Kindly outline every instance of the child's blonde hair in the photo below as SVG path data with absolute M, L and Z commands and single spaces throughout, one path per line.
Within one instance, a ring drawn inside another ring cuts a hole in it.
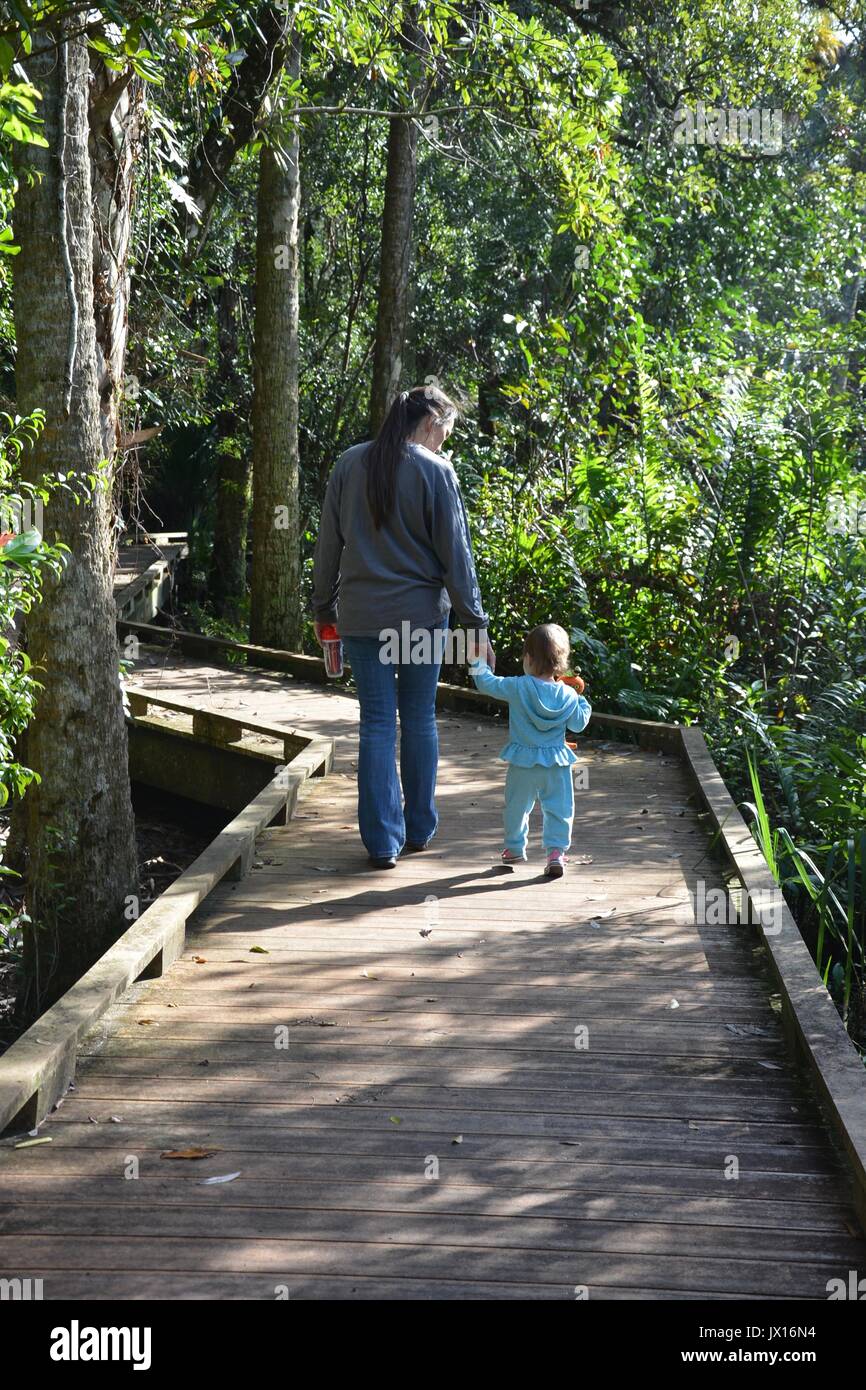
M 542 624 L 533 629 L 527 636 L 524 643 L 524 656 L 528 656 L 535 672 L 542 677 L 563 675 L 567 670 L 569 665 L 570 645 L 568 635 L 561 626 L 554 624 Z

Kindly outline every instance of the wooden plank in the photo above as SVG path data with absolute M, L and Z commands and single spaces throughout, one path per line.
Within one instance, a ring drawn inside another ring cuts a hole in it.
M 567 1057 L 577 1058 L 572 1072 L 606 1085 L 610 1076 L 639 1069 L 647 1079 L 680 1077 L 703 1082 L 720 1077 L 758 1079 L 767 1090 L 774 1084 L 773 1071 L 785 1076 L 784 1061 L 769 1061 L 762 1057 L 702 1055 L 689 1052 L 650 1054 L 636 1046 L 631 1050 L 566 1054 L 560 1049 L 524 1049 L 494 1046 L 471 1048 L 442 1044 L 434 1048 L 422 1041 L 411 1045 L 391 1045 L 385 1039 L 377 1046 L 365 1046 L 363 1052 L 349 1043 L 333 1041 L 330 1029 L 323 1029 L 321 1041 L 292 1041 L 288 1064 L 311 1069 L 331 1065 L 342 1067 L 364 1063 L 371 1070 L 403 1061 L 407 1069 L 432 1067 L 452 1069 L 455 1075 L 502 1062 L 513 1072 L 561 1072 Z M 256 1043 L 166 1039 L 151 1032 L 143 1039 L 138 1031 L 92 1044 L 91 1053 L 115 1057 L 146 1056 L 165 1065 L 194 1058 L 209 1063 L 258 1065 L 273 1054 L 273 1040 Z
M 452 993 L 503 988 L 520 990 L 522 995 L 549 988 L 578 992 L 591 991 L 594 997 L 625 994 L 640 1004 L 639 993 L 645 991 L 645 1000 L 683 998 L 767 1003 L 767 985 L 753 969 L 748 976 L 725 977 L 693 972 L 683 976 L 681 992 L 672 995 L 665 980 L 652 979 L 644 969 L 620 969 L 613 975 L 583 968 L 564 971 L 541 966 L 518 972 L 504 960 L 484 956 L 468 959 L 449 951 L 445 959 L 425 953 L 424 957 L 401 962 L 392 956 L 374 959 L 375 973 L 355 960 L 328 962 L 327 979 L 335 988 L 352 983 L 369 990 L 403 985 L 429 991 L 447 982 Z M 173 987 L 208 997 L 240 992 L 254 984 L 255 989 L 282 991 L 292 997 L 306 979 L 294 969 L 294 962 L 282 963 L 249 952 L 239 956 L 222 949 L 222 957 L 248 968 L 242 972 L 207 971 L 189 955 L 177 959 L 166 987 L 172 991 L 166 998 L 174 999 Z M 196 937 L 203 950 L 210 950 L 206 935 Z M 204 964 L 217 965 L 218 958 L 202 957 Z
M 680 1199 L 674 1207 L 667 1196 L 612 1190 L 604 1193 L 532 1187 L 530 1180 L 502 1188 L 465 1182 L 453 1177 L 434 1181 L 385 1179 L 378 1181 L 324 1178 L 287 1182 L 252 1179 L 245 1175 L 242 1191 L 230 1197 L 202 1184 L 202 1176 L 209 1176 L 217 1158 L 203 1165 L 191 1165 L 199 1176 L 183 1176 L 181 1162 L 175 1162 L 169 1177 L 146 1169 L 133 1184 L 120 1173 L 102 1174 L 94 1167 L 76 1173 L 74 1187 L 64 1193 L 64 1204 L 90 1207 L 94 1203 L 122 1208 L 231 1207 L 288 1210 L 311 1207 L 321 1211 L 446 1212 L 453 1215 L 524 1216 L 538 1212 L 546 1217 L 582 1221 L 677 1224 L 686 1227 L 734 1227 L 741 1230 L 830 1232 L 850 1239 L 854 1231 L 846 1203 L 778 1201 L 742 1197 L 709 1196 Z M 58 1181 L 48 1173 L 33 1173 L 4 1180 L 4 1201 L 35 1207 L 58 1200 Z
M 460 1146 L 478 1143 L 486 1153 L 495 1148 L 504 1156 L 532 1149 L 532 1141 L 547 1138 L 552 1145 L 575 1144 L 583 1157 L 610 1154 L 613 1144 L 631 1143 L 663 1165 L 670 1161 L 672 1143 L 696 1155 L 721 1174 L 730 1155 L 745 1163 L 750 1155 L 756 1165 L 776 1171 L 838 1172 L 838 1162 L 827 1153 L 818 1133 L 787 1125 L 706 1119 L 548 1115 L 526 1112 L 405 1109 L 395 1117 L 391 1108 L 330 1106 L 326 1115 L 306 1108 L 260 1103 L 242 1107 L 218 1102 L 178 1102 L 144 1101 L 126 1098 L 119 1119 L 125 1126 L 164 1131 L 170 1120 L 175 1132 L 222 1126 L 231 1129 L 247 1143 L 249 1135 L 301 1133 L 326 1128 L 334 1135 L 363 1133 L 371 1138 L 389 1133 L 390 1126 L 398 1127 L 402 1142 L 436 1145 L 428 1151 L 448 1153 L 457 1135 L 463 1135 Z M 67 1126 L 88 1124 L 91 1113 L 98 1123 L 109 1121 L 116 1107 L 94 1097 L 82 1104 L 69 1099 L 53 1121 L 59 1135 Z
M 683 1200 L 716 1198 L 730 1193 L 731 1183 L 724 1178 L 717 1151 L 708 1156 L 700 1148 L 672 1159 L 670 1151 L 642 1153 L 642 1163 L 614 1161 L 624 1148 L 616 1142 L 587 1154 L 558 1143 L 510 1143 L 502 1156 L 501 1145 L 490 1139 L 481 1158 L 443 1151 L 441 1172 L 447 1179 L 511 1193 L 523 1187 L 605 1197 L 612 1192 L 655 1196 L 667 1203 L 671 1219 Z M 235 1164 L 229 1169 L 204 1168 L 201 1176 L 240 1169 L 247 1180 L 275 1182 L 290 1187 L 299 1182 L 401 1182 L 416 1186 L 423 1180 L 429 1150 L 413 1141 L 412 1148 L 381 1144 L 380 1137 L 360 1131 L 352 1136 L 350 1152 L 338 1152 L 338 1137 L 331 1131 L 307 1131 L 285 1136 L 247 1134 L 240 1141 L 231 1129 L 166 1129 L 161 1133 L 135 1135 L 135 1153 L 145 1175 L 165 1166 L 160 1152 L 190 1144 L 222 1148 L 221 1161 Z M 840 1203 L 852 1230 L 856 1229 L 844 1177 L 834 1168 L 818 1173 L 795 1166 L 763 1147 L 742 1152 L 736 1199 L 795 1202 L 809 1212 L 815 1203 Z M 34 1155 L 17 1156 L 12 1181 L 38 1173 L 54 1177 L 56 1191 L 76 1190 L 83 1176 L 121 1174 L 127 1169 L 130 1144 L 106 1143 L 107 1132 L 117 1129 L 107 1123 L 74 1135 L 75 1141 L 47 1150 L 36 1159 Z M 569 1158 L 537 1157 L 538 1153 L 567 1154 Z M 671 1232 L 671 1248 L 678 1248 L 676 1232 Z
M 151 1004 L 145 994 L 136 1005 L 159 1025 L 176 1015 L 197 1023 L 213 1017 L 218 1007 L 222 1018 L 239 1023 L 248 1018 L 276 1024 L 286 1021 L 287 1004 L 293 1015 L 335 1012 L 354 1025 L 377 1014 L 393 1018 L 417 1018 L 422 1008 L 427 1017 L 441 1019 L 452 1017 L 475 1020 L 504 1016 L 601 1023 L 614 1009 L 619 1019 L 676 1020 L 676 1025 L 696 1023 L 730 1026 L 749 1023 L 756 1031 L 765 1026 L 775 1033 L 778 1020 L 764 999 L 738 1000 L 678 999 L 667 990 L 650 1003 L 624 992 L 581 990 L 553 999 L 549 995 L 488 998 L 479 988 L 458 995 L 449 985 L 444 998 L 415 991 L 390 993 L 385 991 L 312 993 L 270 986 L 267 980 L 256 984 L 248 999 L 227 991 L 227 1000 L 219 990 L 177 993 Z
M 293 1301 L 396 1301 L 400 1300 L 447 1301 L 575 1301 L 574 1285 L 545 1285 L 480 1281 L 469 1284 L 457 1278 L 446 1279 L 378 1278 L 365 1275 L 294 1275 L 289 1285 L 260 1274 L 188 1271 L 177 1274 L 165 1271 L 92 1273 L 35 1269 L 31 1275 L 44 1278 L 43 1297 L 46 1301 L 164 1300 L 179 1301 L 269 1300 L 289 1298 Z M 609 1286 L 593 1290 L 595 1300 L 703 1300 L 705 1295 L 678 1291 L 634 1288 L 620 1289 Z M 757 1300 L 762 1296 L 717 1293 L 714 1300 Z
M 588 1287 L 654 1285 L 672 1291 L 686 1289 L 711 1296 L 722 1291 L 771 1297 L 826 1298 L 828 1281 L 845 1273 L 838 1260 L 792 1264 L 766 1259 L 708 1259 L 680 1254 L 614 1252 L 497 1249 L 451 1243 L 425 1247 L 399 1241 L 391 1231 L 383 1240 L 318 1241 L 258 1239 L 253 1242 L 244 1237 L 199 1237 L 196 1242 L 210 1270 L 230 1272 L 254 1268 L 280 1282 L 311 1273 L 424 1279 L 451 1278 L 458 1267 L 463 1281 L 527 1282 Z M 57 1238 L 49 1236 L 0 1236 L 0 1264 L 10 1268 L 8 1252 L 13 1251 L 14 1267 L 22 1271 L 48 1263 L 53 1270 L 128 1271 L 134 1258 L 134 1271 L 186 1271 L 193 1263 L 188 1239 L 161 1237 L 136 1242 L 133 1255 L 124 1236 Z
M 226 1102 L 243 1105 L 262 1103 L 324 1108 L 337 1104 L 369 1105 L 373 1099 L 386 1101 L 395 1112 L 451 1109 L 473 1114 L 502 1110 L 571 1116 L 577 1108 L 583 1116 L 675 1116 L 698 1122 L 702 1119 L 739 1121 L 752 1125 L 763 1123 L 796 1123 L 798 1115 L 810 1113 L 804 1103 L 802 1111 L 790 1097 L 744 1096 L 739 1092 L 700 1091 L 596 1094 L 593 1089 L 490 1086 L 486 1088 L 395 1085 L 373 1091 L 364 1083 L 319 1084 L 278 1076 L 279 1068 L 245 1077 L 219 1077 L 209 1065 L 205 1080 L 199 1067 L 195 1076 L 178 1076 L 174 1067 L 167 1075 L 142 1077 L 104 1068 L 88 1084 L 88 1094 L 95 1100 L 141 1100 Z
M 222 1243 L 239 1238 L 320 1245 L 346 1242 L 345 1212 L 311 1207 L 292 1208 L 244 1206 L 231 1202 L 150 1207 L 127 1203 L 78 1202 L 21 1207 L 0 1202 L 0 1229 L 5 1237 L 54 1237 L 64 1244 L 76 1239 L 88 1244 L 117 1236 L 158 1242 L 170 1237 L 210 1243 L 215 1237 Z M 508 1217 L 457 1213 L 448 1210 L 426 1213 L 403 1207 L 396 1237 L 401 1246 L 414 1245 L 435 1249 L 443 1245 L 475 1250 L 507 1250 L 516 1261 L 531 1251 L 631 1254 L 638 1246 L 642 1256 L 658 1255 L 662 1260 L 671 1258 L 669 1223 L 618 1221 L 611 1219 L 547 1216 L 540 1206 L 534 1214 L 510 1212 Z M 688 1256 L 716 1264 L 731 1260 L 767 1263 L 784 1261 L 793 1266 L 835 1261 L 847 1268 L 863 1248 L 858 1235 L 750 1227 L 693 1225 L 688 1230 Z M 396 1238 L 391 1214 L 364 1208 L 364 1241 L 382 1245 Z
M 570 1056 L 588 1053 L 642 1054 L 645 1046 L 662 1056 L 755 1057 L 777 1062 L 784 1046 L 782 1038 L 733 1037 L 720 1025 L 686 1023 L 675 1027 L 644 1023 L 636 1036 L 625 1033 L 622 1028 L 604 1021 L 596 1024 L 578 1021 L 577 1026 L 586 1030 L 585 1045 L 576 1050 L 574 1028 L 568 1026 L 534 1027 L 531 1038 L 520 1028 L 507 1028 L 501 1015 L 493 1038 L 489 1023 L 481 1021 L 478 1027 L 460 1026 L 437 1015 L 415 1018 L 409 1026 L 392 1019 L 355 1023 L 343 1016 L 309 1021 L 285 1011 L 276 1024 L 266 1024 L 252 1031 L 248 1023 L 175 1021 L 174 1011 L 160 1027 L 162 1040 L 189 1039 L 206 1047 L 212 1043 L 223 1046 L 236 1039 L 252 1046 L 275 1047 L 275 1029 L 287 1029 L 284 1051 L 297 1044 L 317 1044 L 326 1028 L 329 1046 L 345 1046 L 361 1049 L 392 1044 L 458 1047 L 563 1053 Z M 126 1036 L 127 1028 L 136 1029 L 130 1036 L 151 1044 L 134 1021 L 113 1030 L 118 1041 Z
M 208 1055 L 208 1049 L 188 1043 L 159 1044 L 154 1040 L 149 1051 L 94 1045 L 82 1064 L 82 1075 L 199 1075 L 204 1060 L 211 1075 L 255 1080 L 280 1068 L 280 1074 L 298 1080 L 320 1079 L 324 1084 L 362 1084 L 373 1087 L 399 1083 L 413 1085 L 491 1086 L 508 1089 L 596 1090 L 603 1077 L 605 1093 L 698 1094 L 710 1091 L 721 1098 L 729 1091 L 744 1098 L 760 1096 L 797 1100 L 809 1095 L 809 1113 L 814 1114 L 813 1098 L 794 1075 L 775 1065 L 768 1067 L 755 1060 L 724 1061 L 663 1056 L 658 1066 L 649 1069 L 639 1053 L 621 1058 L 583 1056 L 577 1068 L 568 1057 L 527 1054 L 518 1057 L 452 1049 L 444 1059 L 431 1057 L 421 1048 L 379 1048 L 373 1053 L 344 1048 L 324 1049 L 292 1048 L 290 1061 L 286 1055 L 246 1048 L 238 1055 L 229 1050 L 222 1056 Z M 315 1057 L 315 1073 L 310 1073 L 309 1062 Z M 769 1088 L 767 1071 L 773 1072 Z

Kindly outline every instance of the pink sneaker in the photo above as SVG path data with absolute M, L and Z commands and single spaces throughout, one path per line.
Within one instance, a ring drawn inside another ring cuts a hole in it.
M 559 878 L 564 875 L 567 858 L 565 852 L 561 849 L 555 848 L 548 851 L 545 875 L 549 878 Z
M 505 867 L 513 870 L 516 864 L 526 861 L 526 854 L 517 854 L 506 847 L 501 854 L 501 864 Z

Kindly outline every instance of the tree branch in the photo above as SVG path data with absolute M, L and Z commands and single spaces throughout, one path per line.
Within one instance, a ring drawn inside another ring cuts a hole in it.
M 253 35 L 242 61 L 233 72 L 231 85 L 222 103 L 213 114 L 207 130 L 191 158 L 187 191 L 200 210 L 200 223 L 188 212 L 184 228 L 188 243 L 199 250 L 206 237 L 215 201 L 236 156 L 254 137 L 257 120 L 266 95 L 284 66 L 288 55 L 292 20 L 287 9 L 273 4 L 265 4 L 260 8 L 253 24 Z

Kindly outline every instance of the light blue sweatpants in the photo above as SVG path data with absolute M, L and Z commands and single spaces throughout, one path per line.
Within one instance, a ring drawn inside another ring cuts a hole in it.
M 524 854 L 527 846 L 529 816 L 537 801 L 541 805 L 543 817 L 543 847 L 548 851 L 555 848 L 567 850 L 570 846 L 574 812 L 574 792 L 571 766 L 533 766 L 527 768 L 509 764 L 506 778 L 504 824 L 504 842 L 506 848 L 517 854 Z

